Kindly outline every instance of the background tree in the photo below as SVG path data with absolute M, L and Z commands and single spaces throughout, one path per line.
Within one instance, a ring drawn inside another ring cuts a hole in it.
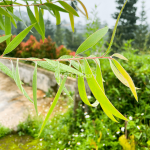
M 142 10 L 140 14 L 140 24 L 141 25 L 137 26 L 137 29 L 135 37 L 135 47 L 139 49 L 139 50 L 143 50 L 144 49 L 144 45 L 146 38 L 146 36 L 148 32 L 148 27 L 146 14 L 145 7 L 145 1 L 142 1 Z
M 58 47 L 59 46 L 63 44 L 63 32 L 61 27 L 61 23 L 60 25 L 57 25 L 55 33 L 54 39 Z

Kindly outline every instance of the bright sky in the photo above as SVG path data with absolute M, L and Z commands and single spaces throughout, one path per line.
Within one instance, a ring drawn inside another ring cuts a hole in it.
M 111 27 L 115 25 L 115 20 L 111 17 L 112 16 L 110 15 L 117 11 L 116 10 L 117 3 L 116 5 L 115 0 L 82 0 L 82 1 L 85 5 L 89 13 L 89 16 L 91 16 L 90 13 L 95 7 L 95 5 L 98 5 L 98 15 L 102 23 L 105 22 L 107 22 L 109 27 Z M 147 21 L 149 24 L 150 26 L 150 0 L 145 0 L 145 8 L 147 13 L 147 17 L 148 17 Z M 84 16 L 80 13 L 79 12 L 80 17 L 75 17 L 75 22 L 76 24 L 79 20 L 82 24 L 85 24 L 85 20 Z M 54 17 L 52 17 L 52 15 L 48 13 L 50 12 L 45 12 L 44 18 L 47 19 L 49 17 L 51 21 L 55 23 L 56 22 Z M 137 14 L 139 16 L 141 9 L 141 4 L 142 0 L 139 0 L 137 4 L 135 5 L 138 7 Z M 62 13 L 61 14 L 61 19 L 64 20 L 69 21 L 69 17 L 68 14 Z M 21 10 L 25 11 L 27 9 L 23 8 Z M 18 2 L 22 2 L 19 0 L 18 0 Z M 81 9 L 82 7 L 78 5 Z

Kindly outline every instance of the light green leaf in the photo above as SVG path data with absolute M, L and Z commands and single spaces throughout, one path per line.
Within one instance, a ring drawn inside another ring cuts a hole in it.
M 15 21 L 12 17 L 11 20 L 11 21 L 15 28 L 17 28 L 17 26 Z
M 1 71 L 5 73 L 7 75 L 13 79 L 13 76 L 12 71 L 3 64 L 0 62 L 0 67 Z
M 4 55 L 8 53 L 9 53 L 18 46 L 25 37 L 35 24 L 33 24 L 31 25 L 16 36 L 9 44 L 6 48 L 3 54 Z
M 31 21 L 31 24 L 35 24 L 34 28 L 35 27 L 35 28 L 42 37 L 43 42 L 45 38 L 45 33 L 42 30 L 38 23 L 37 23 L 37 21 L 31 10 L 29 7 L 27 7 L 28 16 L 29 16 L 30 20 Z M 35 23 L 36 23 L 36 24 Z
M 56 25 L 59 25 L 61 22 L 60 14 L 59 11 L 54 10 L 55 15 L 56 19 Z
M 61 84 L 56 95 L 50 108 L 45 119 L 43 123 L 40 131 L 39 136 L 39 138 L 41 134 L 50 116 L 54 108 L 55 107 L 58 100 L 63 89 L 64 88 L 67 77 L 66 75 L 65 75 L 62 82 L 61 83 Z
M 33 92 L 33 97 L 34 105 L 37 116 L 38 116 L 38 112 L 37 103 L 37 63 L 35 63 L 35 67 L 33 75 L 33 80 L 32 84 Z
M 39 9 L 39 23 L 42 30 L 45 35 L 45 26 L 42 12 L 40 8 Z
M 138 101 L 137 92 L 136 94 L 136 89 L 133 82 L 131 78 L 127 72 L 125 70 L 120 64 L 119 62 L 114 59 L 113 60 L 113 61 L 115 65 L 119 71 L 126 80 L 128 83 L 129 87 L 131 90 L 136 100 Z
M 5 35 L 10 35 L 11 33 L 11 18 L 7 16 L 5 16 Z M 9 37 L 6 41 L 7 45 L 11 42 L 10 41 L 11 37 Z
M 9 10 L 9 14 L 17 21 L 22 21 L 22 20 L 11 12 Z
M 79 75 L 84 75 L 82 73 L 75 69 L 71 67 L 64 64 L 60 63 L 60 69 L 61 67 L 60 72 L 62 71 L 64 72 L 68 72 Z M 51 61 L 53 60 L 46 59 L 46 60 L 49 64 L 49 65 L 54 67 L 55 68 L 57 66 L 56 61 Z
M 86 76 L 88 75 L 87 79 L 86 77 L 89 86 L 93 94 L 100 104 L 101 106 L 104 110 L 107 115 L 109 114 L 109 117 L 115 121 L 114 118 L 111 118 L 112 116 L 113 115 L 121 119 L 126 120 L 128 120 L 114 107 L 108 99 L 103 91 L 99 85 L 96 79 L 95 79 L 93 74 L 87 61 L 88 60 L 84 60 L 85 72 Z
M 1 14 L 8 17 L 12 17 L 9 13 L 2 8 L 0 6 L 0 14 Z
M 0 37 L 0 43 L 1 43 L 12 36 L 10 35 L 12 34 Z
M 116 32 L 118 23 L 121 16 L 123 10 L 128 0 L 126 0 L 126 1 L 123 6 L 119 14 L 115 25 L 111 39 L 109 46 L 106 52 L 105 51 L 105 55 L 110 49 L 113 43 Z
M 69 12 L 64 9 L 54 4 L 50 3 L 44 3 L 48 8 L 52 10 L 61 11 L 67 13 Z
M 112 57 L 116 57 L 127 61 L 129 60 L 122 55 L 117 53 L 116 53 L 112 55 Z
M 56 63 L 55 76 L 56 80 L 59 86 L 60 84 L 60 65 L 58 61 Z
M 76 52 L 76 55 L 83 52 L 96 44 L 108 31 L 108 27 L 105 27 L 97 31 L 88 37 L 79 47 Z
M 74 15 L 79 17 L 78 13 L 75 11 L 73 7 L 72 7 L 67 3 L 63 1 L 58 1 L 66 10 Z
M 92 104 L 90 103 L 87 97 L 86 91 L 85 87 L 84 78 L 83 76 L 78 76 L 78 89 L 80 97 L 85 104 L 89 106 L 96 107 L 97 107 L 99 103 L 100 102 L 96 101 Z M 79 70 L 81 71 L 81 66 Z
M 1 14 L 0 15 L 0 27 L 4 32 L 5 30 L 5 28 L 3 18 Z
M 36 6 L 34 6 L 35 17 L 37 21 L 38 23 L 39 21 L 39 14 L 38 7 Z
M 73 33 L 74 31 L 74 17 L 72 13 L 69 13 L 70 21 L 72 29 Z

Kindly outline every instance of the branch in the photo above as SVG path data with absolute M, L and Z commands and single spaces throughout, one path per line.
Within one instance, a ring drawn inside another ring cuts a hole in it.
M 35 6 L 46 5 L 43 3 L 41 4 L 35 4 L 23 5 L 0 5 L 0 7 L 15 7 L 26 6 L 24 7 L 31 6 Z M 54 1 L 56 2 L 48 2 L 51 3 L 55 3 L 59 1 Z M 72 1 L 70 0 L 63 0 L 66 1 Z
M 105 57 L 101 56 L 99 57 L 85 57 L 75 58 L 61 59 L 52 59 L 52 61 L 67 61 L 76 60 L 80 60 L 87 59 L 85 60 L 96 59 L 112 59 L 111 55 L 110 57 Z M 8 57 L 4 57 L 0 56 L 0 59 L 16 60 L 19 59 L 17 60 L 31 61 L 47 61 L 43 58 L 44 59 L 39 59 L 25 58 L 18 58 Z

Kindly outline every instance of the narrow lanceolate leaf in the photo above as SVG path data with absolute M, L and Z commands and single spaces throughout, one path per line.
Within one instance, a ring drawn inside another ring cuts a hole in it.
M 1 14 L 0 15 L 0 26 L 1 30 L 5 31 L 5 28 L 3 18 Z
M 87 97 L 86 91 L 85 87 L 84 78 L 83 76 L 78 76 L 78 89 L 80 97 L 85 104 L 90 106 L 94 107 L 98 106 L 99 102 L 97 101 L 96 101 L 92 104 L 90 103 Z M 81 71 L 81 66 L 79 70 Z
M 112 57 L 116 57 L 127 61 L 129 60 L 122 55 L 118 53 L 116 53 L 112 55 Z
M 54 4 L 50 3 L 44 3 L 50 10 L 54 10 L 61 11 L 67 13 L 69 12 L 64 9 Z
M 14 68 L 13 63 L 11 59 L 12 68 L 12 72 L 13 78 L 16 84 L 25 97 L 31 102 L 33 103 L 33 102 L 22 86 L 21 83 L 19 72 L 18 61 L 17 59 L 16 70 L 15 72 Z
M 55 10 L 54 11 L 56 19 L 56 25 L 59 25 L 61 22 L 60 14 L 59 11 Z
M 33 92 L 33 97 L 34 105 L 37 116 L 38 116 L 38 112 L 37 103 L 37 63 L 35 63 L 35 67 L 33 75 L 33 80 L 32 84 Z
M 80 3 L 84 10 L 87 18 L 88 20 L 88 13 L 86 8 L 84 4 L 79 0 L 77 1 Z
M 9 14 L 17 21 L 22 21 L 22 20 L 11 12 L 9 10 Z
M 55 77 L 58 84 L 59 86 L 60 84 L 60 66 L 59 61 L 57 61 L 56 66 L 55 73 Z
M 13 76 L 12 71 L 3 64 L 0 62 L 0 70 L 7 75 L 13 79 Z
M 15 21 L 12 17 L 11 20 L 11 21 L 15 28 L 17 28 L 17 26 Z
M 105 51 L 105 55 L 110 49 L 113 43 L 116 32 L 118 23 L 121 16 L 123 10 L 128 0 L 126 0 L 126 1 L 123 6 L 119 14 L 115 25 L 111 39 L 109 46 L 106 52 Z
M 67 77 L 68 76 L 64 76 L 64 77 L 59 88 L 57 93 L 50 108 L 44 121 L 41 128 L 39 135 L 40 136 L 49 118 L 54 108 L 55 107 L 58 100 L 65 85 L 65 84 Z
M 69 13 L 70 21 L 72 30 L 74 33 L 74 17 L 72 13 Z
M 78 13 L 77 13 L 73 7 L 72 7 L 67 3 L 63 1 L 58 1 L 66 10 L 74 15 L 79 17 Z
M 31 21 L 31 24 L 35 24 L 34 28 L 35 27 L 35 28 L 42 37 L 43 42 L 45 38 L 45 33 L 42 30 L 38 23 L 37 23 L 37 21 L 31 10 L 29 7 L 27 7 L 28 16 L 29 16 L 30 20 Z M 36 24 L 35 23 L 36 23 Z
M 96 44 L 108 31 L 108 27 L 105 27 L 97 31 L 88 37 L 79 47 L 76 52 L 76 55 L 83 52 Z
M 128 83 L 129 87 L 131 90 L 136 100 L 138 101 L 137 92 L 136 94 L 136 89 L 133 82 L 131 78 L 127 72 L 125 70 L 120 64 L 119 62 L 114 59 L 113 60 L 113 61 L 115 65 L 119 71 L 126 80 Z
M 89 76 L 88 78 L 87 76 L 87 81 L 90 88 L 92 92 L 95 97 L 99 102 L 101 106 L 104 110 L 107 115 L 109 114 L 109 117 L 113 115 L 121 119 L 126 120 L 128 120 L 114 107 L 108 99 L 107 97 L 99 85 L 96 79 L 95 79 L 90 67 L 87 61 L 88 60 L 84 60 L 85 72 L 85 74 Z M 113 120 L 115 121 L 114 118 Z
M 35 24 L 31 25 L 16 36 L 9 44 L 6 48 L 3 54 L 4 55 L 8 53 L 9 53 L 18 46 L 25 37 Z
M 38 23 L 39 21 L 39 14 L 38 7 L 36 6 L 34 6 L 35 17 L 37 21 Z
M 44 34 L 45 34 L 45 26 L 43 16 L 41 9 L 39 9 L 39 24 Z
M 0 14 L 8 17 L 12 17 L 9 13 L 2 8 L 0 6 Z
M 5 35 L 10 35 L 11 33 L 11 18 L 7 16 L 5 16 Z M 11 42 L 10 41 L 11 37 L 9 37 L 6 41 L 7 45 Z
M 11 35 L 12 34 L 0 37 L 0 43 L 11 37 Z

